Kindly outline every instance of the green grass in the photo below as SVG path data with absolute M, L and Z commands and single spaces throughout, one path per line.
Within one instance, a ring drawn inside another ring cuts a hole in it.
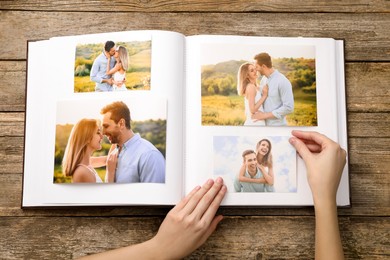
M 145 72 L 139 71 L 141 72 L 135 71 L 137 72 L 127 72 L 126 75 L 126 81 L 125 85 L 128 90 L 150 90 L 150 84 L 146 84 L 143 82 L 149 78 L 150 78 L 150 72 Z M 75 77 L 74 80 L 74 91 L 77 92 L 94 92 L 95 90 L 95 82 L 91 81 L 89 76 L 85 76 L 81 77 Z
M 130 67 L 126 73 L 126 81 L 125 85 L 128 90 L 150 90 L 150 79 L 151 57 L 151 53 L 150 49 L 140 52 L 130 57 Z M 85 76 L 81 77 L 77 75 L 74 79 L 74 92 L 95 92 L 95 82 L 91 81 L 89 76 Z
M 245 118 L 244 105 L 244 101 L 242 97 L 238 96 L 225 96 L 216 95 L 212 96 L 206 96 L 202 97 L 202 125 L 230 125 L 234 126 L 243 125 Z
M 236 95 L 232 96 L 227 96 L 216 95 L 212 96 L 202 96 L 202 125 L 211 125 L 234 126 L 243 125 L 245 118 L 244 98 Z M 303 93 L 300 89 L 294 92 L 294 112 L 286 117 L 289 126 L 316 126 L 317 122 L 316 95 Z

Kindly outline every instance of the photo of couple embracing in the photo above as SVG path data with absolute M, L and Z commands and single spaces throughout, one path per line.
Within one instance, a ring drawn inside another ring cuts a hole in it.
M 153 144 L 141 136 L 140 133 L 133 131 L 129 107 L 122 101 L 116 101 L 101 107 L 100 111 L 101 119 L 87 118 L 81 118 L 73 125 L 57 125 L 56 142 L 56 162 L 54 178 L 55 183 L 65 182 L 80 183 L 165 183 L 165 159 L 163 153 Z M 166 122 L 163 120 L 149 120 L 140 129 L 152 128 L 152 131 L 159 130 L 164 135 Z M 165 135 L 160 138 L 165 148 Z M 103 135 L 108 139 L 108 143 L 103 143 Z M 106 152 L 102 151 L 102 146 L 106 146 Z M 100 168 L 99 173 L 96 169 Z M 97 103 L 94 107 L 98 107 Z M 67 136 L 66 132 L 70 132 Z M 62 142 L 62 150 L 60 147 Z M 143 134 L 147 135 L 146 131 Z
M 239 95 L 244 96 L 245 111 L 246 119 L 244 123 L 245 126 L 287 126 L 286 116 L 290 114 L 294 111 L 294 98 L 291 83 L 283 74 L 273 67 L 271 58 L 268 53 L 259 53 L 254 57 L 255 63 L 247 62 L 241 65 L 238 72 L 237 89 Z M 258 85 L 257 80 L 259 73 L 262 77 Z
M 108 40 L 104 42 L 92 41 L 85 43 L 78 43 L 75 50 L 74 81 L 74 93 L 87 92 L 108 92 L 134 90 L 150 90 L 151 66 L 151 41 L 150 36 L 138 38 L 130 41 L 116 41 Z
M 247 126 L 251 127 L 262 126 L 282 127 L 287 126 L 317 126 L 317 103 L 315 46 L 295 46 L 271 45 L 227 44 L 206 43 L 202 46 L 201 57 L 201 84 L 202 106 L 202 126 Z

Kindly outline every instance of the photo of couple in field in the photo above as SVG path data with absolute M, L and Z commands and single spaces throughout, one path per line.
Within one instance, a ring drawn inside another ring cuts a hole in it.
M 148 98 L 154 105 L 152 109 L 146 106 L 147 102 L 139 98 L 129 98 L 118 100 L 111 100 L 107 99 L 101 100 L 65 100 L 57 102 L 57 112 L 55 142 L 54 173 L 53 183 L 165 183 L 166 128 L 166 99 Z
M 151 72 L 151 39 L 146 40 L 136 40 L 129 42 L 115 42 L 111 40 L 97 43 L 79 43 L 76 47 L 76 55 L 74 69 L 74 92 L 104 92 L 134 90 L 150 90 Z
M 244 44 L 218 44 L 204 43 L 201 50 L 201 84 L 202 106 L 202 125 L 217 126 L 317 126 L 317 111 L 315 53 L 315 46 L 252 45 Z

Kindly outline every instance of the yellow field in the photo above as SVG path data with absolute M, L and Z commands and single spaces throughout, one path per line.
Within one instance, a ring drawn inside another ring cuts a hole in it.
M 216 95 L 212 96 L 202 96 L 202 125 L 211 125 L 234 126 L 243 125 L 245 118 L 244 97 L 236 96 L 227 96 Z M 294 91 L 294 112 L 286 117 L 289 126 L 316 126 L 317 124 L 316 99 L 315 94 L 304 94 L 301 92 L 296 91 L 296 94 Z
M 148 81 L 149 78 L 150 80 L 150 72 L 127 72 L 126 75 L 126 81 L 125 85 L 128 90 L 150 90 L 150 85 Z M 94 92 L 95 90 L 95 82 L 91 81 L 89 76 L 86 76 L 82 77 L 75 77 L 74 86 L 74 91 L 77 92 Z

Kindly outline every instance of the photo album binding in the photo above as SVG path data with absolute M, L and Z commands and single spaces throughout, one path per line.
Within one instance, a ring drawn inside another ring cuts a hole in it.
M 46 41 L 28 41 L 23 189 L 22 207 L 125 205 L 174 205 L 195 186 L 201 185 L 210 178 L 222 177 L 229 191 L 221 204 L 228 206 L 313 206 L 304 163 L 288 141 L 293 129 L 322 132 L 347 150 L 346 101 L 345 97 L 343 41 L 326 38 L 231 36 L 221 35 L 206 35 L 186 36 L 179 33 L 166 31 L 130 31 L 50 38 Z M 348 164 L 344 169 L 337 196 L 338 206 L 350 206 Z

